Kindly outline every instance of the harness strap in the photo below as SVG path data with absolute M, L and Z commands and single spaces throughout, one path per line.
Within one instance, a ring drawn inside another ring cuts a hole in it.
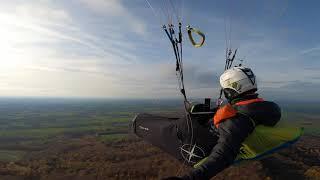
M 218 124 L 225 120 L 233 117 L 236 116 L 237 112 L 232 106 L 231 104 L 228 104 L 224 106 L 219 109 L 216 113 L 213 119 L 214 120 L 214 124 L 217 128 L 218 126 Z
M 262 98 L 255 98 L 257 99 L 253 99 L 242 101 L 241 101 L 235 104 L 237 106 L 246 105 L 257 102 L 262 102 L 265 100 Z
M 218 124 L 226 120 L 236 116 L 237 114 L 241 114 L 248 117 L 255 127 L 256 124 L 254 120 L 250 117 L 244 113 L 242 112 L 237 111 L 235 107 L 234 106 L 241 106 L 246 105 L 257 102 L 262 102 L 265 100 L 261 98 L 255 98 L 257 99 L 253 99 L 242 101 L 236 103 L 233 107 L 230 103 L 224 106 L 219 109 L 218 110 L 215 115 L 213 119 L 214 125 L 217 127 L 220 125 Z

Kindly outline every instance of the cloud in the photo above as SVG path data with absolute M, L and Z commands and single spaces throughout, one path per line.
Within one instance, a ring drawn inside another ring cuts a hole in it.
M 117 18 L 117 26 L 119 26 L 119 24 L 129 24 L 130 27 L 125 28 L 128 30 L 132 30 L 136 33 L 143 36 L 147 33 L 146 29 L 146 25 L 144 21 L 137 17 L 129 11 L 131 10 L 124 6 L 124 3 L 120 0 L 80 0 L 80 2 L 81 2 L 89 8 L 96 13 L 100 14 L 105 16 L 105 18 Z
M 30 49 L 34 49 L 35 54 L 41 54 L 41 51 L 36 52 L 36 49 L 43 49 L 45 48 L 52 52 L 55 51 L 56 56 L 64 57 L 72 55 L 78 55 L 81 59 L 85 56 L 91 56 L 103 58 L 106 61 L 114 59 L 119 63 L 123 61 L 133 60 L 137 58 L 133 54 L 127 53 L 123 53 L 123 49 L 117 46 L 122 46 L 128 49 L 133 47 L 132 43 L 122 41 L 115 37 L 116 34 L 113 34 L 113 43 L 103 43 L 104 39 L 96 36 L 79 25 L 77 19 L 73 19 L 69 12 L 59 8 L 49 6 L 52 4 L 42 4 L 40 5 L 19 4 L 16 8 L 14 12 L 8 13 L 9 12 L 0 13 L 0 21 L 5 30 L 0 30 L 1 34 L 6 38 L 11 31 L 12 36 L 8 41 L 19 50 L 30 51 Z M 88 51 L 83 51 L 84 48 Z M 14 38 L 18 36 L 21 38 Z
M 318 46 L 311 48 L 302 50 L 300 53 L 302 55 L 308 54 L 320 51 L 320 46 Z
M 134 68 L 140 67 L 139 72 L 146 71 L 141 64 L 137 64 L 136 46 L 143 43 L 133 41 L 127 38 L 131 36 L 126 33 L 127 29 L 115 26 L 103 26 L 95 21 L 95 17 L 91 16 L 87 19 L 80 19 L 76 14 L 81 12 L 77 12 L 71 11 L 64 6 L 60 6 L 49 1 L 43 1 L 40 3 L 11 3 L 7 4 L 5 10 L 0 13 L 0 24 L 4 27 L 0 29 L 0 36 L 3 41 L 0 44 L 1 49 L 6 51 L 2 55 L 3 60 L 1 68 L 0 77 L 7 77 L 2 80 L 0 95 L 19 96 L 33 96 L 93 96 L 98 97 L 105 96 L 112 97 L 130 96 L 130 94 L 138 94 L 145 85 L 143 80 L 144 76 L 151 76 L 147 73 L 135 73 Z M 123 12 L 127 11 L 120 3 L 114 9 L 113 16 L 104 17 L 100 18 L 107 21 L 111 19 L 116 19 L 120 20 Z M 149 78 L 152 88 L 157 88 L 159 81 Z M 138 20 L 126 13 L 132 23 Z M 131 93 L 127 93 L 118 89 L 129 89 L 132 88 Z M 167 79 L 163 75 L 160 79 Z M 136 27 L 134 31 L 140 31 Z M 159 67 L 151 67 L 156 69 Z
M 208 69 L 198 65 L 193 65 L 189 64 L 184 68 L 185 76 L 185 80 L 189 87 L 193 89 L 202 88 L 214 88 L 218 86 L 219 88 L 219 77 L 215 72 L 213 69 Z
M 319 92 L 320 86 L 320 82 L 316 83 L 297 80 L 293 81 L 290 81 L 280 87 L 268 87 L 261 89 L 260 88 L 260 92 L 267 97 L 274 99 L 283 100 L 306 100 L 310 101 L 319 100 L 320 98 Z
M 109 58 L 111 60 L 116 53 L 108 53 L 102 48 L 96 44 L 95 37 L 82 30 L 67 11 L 53 5 L 49 2 L 37 3 L 31 3 L 10 4 L 6 4 L 6 9 L 0 12 L 0 23 L 2 27 L 0 31 L 1 40 L 0 45 L 2 52 L 2 62 L 0 76 L 4 77 L 0 91 L 1 95 L 11 95 L 40 96 L 44 95 L 49 96 L 73 96 L 78 93 L 71 92 L 77 89 L 81 89 L 83 82 L 90 78 L 94 74 L 93 81 L 103 80 L 113 82 L 111 76 L 102 70 Z M 85 56 L 81 53 L 84 49 L 91 52 L 95 52 L 95 56 L 100 56 L 100 59 Z M 117 57 L 118 62 L 121 63 L 122 59 Z M 109 57 L 105 59 L 102 58 Z
M 152 97 L 180 97 L 180 93 L 178 87 L 178 81 L 175 72 L 175 63 L 163 63 L 159 62 L 157 63 L 151 63 L 142 65 L 140 64 L 135 64 L 131 66 L 124 66 L 122 69 L 118 68 L 118 72 L 113 74 L 113 84 L 110 84 L 109 88 L 118 91 L 114 92 L 113 96 L 124 97 L 149 98 Z M 185 84 L 187 93 L 189 97 L 210 97 L 218 93 L 218 79 L 214 72 L 210 70 L 201 68 L 199 65 L 186 65 L 184 69 L 185 71 Z M 123 90 L 127 90 L 127 92 L 121 91 Z
M 0 11 L 0 33 L 2 56 L 3 61 L 0 67 L 1 86 L 0 95 L 22 95 L 120 97 L 175 97 L 179 96 L 174 59 L 170 45 L 147 6 L 139 6 L 145 2 L 134 3 L 128 0 L 105 0 L 55 1 L 43 0 L 39 1 L 31 0 L 27 2 L 13 0 L 1 2 Z M 244 63 L 253 68 L 257 76 L 262 78 L 258 81 L 262 91 L 288 94 L 286 89 L 299 89 L 298 86 L 314 89 L 318 81 L 319 74 L 315 57 L 312 64 L 306 59 L 294 45 L 289 43 L 270 28 L 258 26 L 249 26 L 241 21 L 233 24 L 234 47 L 239 47 L 238 58 L 246 57 Z M 204 6 L 203 11 L 195 11 L 192 16 L 194 24 L 207 34 L 207 42 L 203 48 L 194 49 L 186 39 L 184 49 L 184 58 L 185 83 L 188 95 L 194 97 L 216 96 L 219 89 L 219 76 L 224 65 L 224 19 L 212 9 L 208 10 Z M 316 46 L 310 49 L 305 48 L 302 52 L 314 55 L 318 50 Z M 306 81 L 312 84 L 301 84 Z
M 64 24 L 73 22 L 72 21 L 72 19 L 70 15 L 65 11 L 61 9 L 52 7 L 49 7 L 50 4 L 44 4 L 32 3 L 32 5 L 28 3 L 29 4 L 24 4 L 16 6 L 15 10 L 18 15 L 23 19 L 27 19 L 37 23 L 42 24 L 59 26 L 64 26 Z M 43 17 L 46 17 L 46 21 L 44 21 Z
M 288 91 L 318 91 L 320 88 L 320 83 L 315 83 L 303 81 L 295 80 L 297 81 L 292 81 L 287 84 L 288 85 L 283 86 L 284 89 L 288 89 Z
M 95 49 L 99 49 L 98 47 L 83 39 L 83 38 L 88 37 L 78 29 L 71 26 L 74 25 L 71 18 L 65 11 L 58 9 L 54 9 L 44 6 L 35 5 L 35 6 L 27 5 L 23 4 L 17 6 L 15 13 L 0 13 L 0 20 L 1 24 L 8 28 L 8 31 L 13 31 L 14 35 L 22 36 L 19 38 L 11 38 L 10 41 L 11 43 L 20 45 L 25 44 L 29 47 L 34 46 L 41 43 L 57 43 L 66 41 L 70 41 L 76 43 Z M 5 36 L 8 35 L 8 32 L 2 32 L 1 34 Z

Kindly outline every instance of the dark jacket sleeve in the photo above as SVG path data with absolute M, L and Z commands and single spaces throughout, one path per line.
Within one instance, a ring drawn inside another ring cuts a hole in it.
M 219 124 L 218 132 L 219 136 L 218 142 L 212 150 L 206 162 L 198 168 L 193 170 L 190 174 L 184 177 L 184 179 L 197 180 L 202 180 L 209 179 L 217 174 L 229 166 L 233 163 L 240 149 L 242 143 L 246 138 L 253 130 L 254 126 L 248 117 L 240 115 L 235 116 L 237 117 L 224 121 Z

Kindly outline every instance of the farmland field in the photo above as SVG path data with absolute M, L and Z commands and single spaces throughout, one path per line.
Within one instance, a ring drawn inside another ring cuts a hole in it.
M 158 149 L 128 135 L 130 121 L 138 112 L 163 113 L 173 113 L 182 111 L 182 103 L 178 100 L 109 100 L 87 99 L 52 99 L 30 98 L 21 99 L 15 98 L 1 98 L 0 104 L 0 178 L 24 178 L 45 179 L 52 176 L 61 176 L 60 171 L 70 175 L 65 178 L 72 177 L 78 179 L 83 179 L 100 176 L 96 168 L 100 165 L 108 169 L 101 174 L 101 178 L 119 179 L 123 176 L 127 176 L 133 179 L 140 179 L 144 177 L 150 179 L 156 179 L 161 176 L 173 174 L 169 167 L 173 170 L 177 163 Z M 316 103 L 301 103 L 279 102 L 283 113 L 282 123 L 288 123 L 294 126 L 305 126 L 305 136 L 302 141 L 309 145 L 312 150 L 313 148 L 308 141 L 309 136 L 314 144 L 320 145 L 320 106 Z M 311 163 L 307 162 L 303 174 L 309 170 L 311 174 L 319 172 L 318 163 Z M 132 170 L 127 172 L 117 169 L 124 159 L 132 164 Z M 145 174 L 148 170 L 134 169 L 134 163 L 143 163 L 144 168 L 149 164 L 154 167 L 149 170 L 154 174 Z M 260 167 L 271 162 L 259 161 Z M 267 177 L 269 173 L 265 172 L 258 176 Z M 129 151 L 135 151 L 136 155 L 131 155 Z M 316 157 L 320 155 L 315 151 Z M 143 158 L 149 156 L 149 160 Z M 248 168 L 254 168 L 250 164 Z M 83 177 L 78 174 L 84 173 Z M 294 156 L 295 152 L 290 152 Z

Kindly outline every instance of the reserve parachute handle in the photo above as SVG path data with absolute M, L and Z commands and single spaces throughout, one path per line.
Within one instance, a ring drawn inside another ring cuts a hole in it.
M 193 28 L 189 26 L 187 26 L 187 30 L 189 38 L 193 46 L 197 48 L 202 47 L 205 41 L 205 37 L 204 33 L 202 33 L 199 29 Z M 200 36 L 201 37 L 201 41 L 198 43 L 196 43 L 193 37 L 192 33 L 194 33 Z

